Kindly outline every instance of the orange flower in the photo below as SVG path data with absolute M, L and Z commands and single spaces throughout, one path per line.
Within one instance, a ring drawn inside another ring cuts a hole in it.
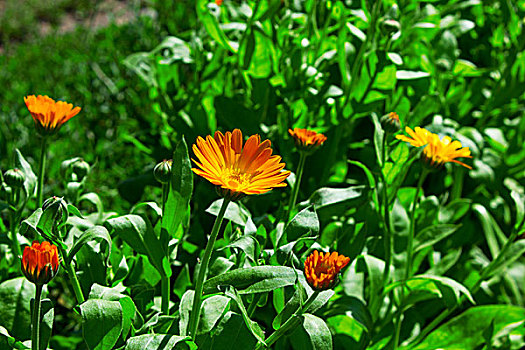
M 305 129 L 294 128 L 293 130 L 291 129 L 288 130 L 289 133 L 293 138 L 297 148 L 301 150 L 308 151 L 314 151 L 324 143 L 328 139 L 324 134 L 315 132 L 311 130 Z
M 446 136 L 441 140 L 438 135 L 422 128 L 416 127 L 414 132 L 408 127 L 406 127 L 406 132 L 413 137 L 411 138 L 401 135 L 395 136 L 400 140 L 408 142 L 414 146 L 417 147 L 425 146 L 421 156 L 424 164 L 432 170 L 438 169 L 448 162 L 453 162 L 461 165 L 469 169 L 473 169 L 470 166 L 457 160 L 458 157 L 472 158 L 470 150 L 468 147 L 462 147 L 462 143 L 456 140 L 454 141 L 448 136 Z
M 219 187 L 219 192 L 222 196 L 226 196 L 233 200 L 245 195 L 266 193 L 276 187 L 285 187 L 286 183 L 282 182 L 289 176 L 290 171 L 282 171 L 286 163 L 281 163 L 281 157 L 277 155 L 272 155 L 271 141 L 267 140 L 262 142 L 259 135 L 250 136 L 243 147 L 243 138 L 240 129 L 235 129 L 234 131 L 223 134 L 217 130 L 213 138 L 209 134 L 205 139 L 199 136 L 192 148 L 197 160 L 191 159 L 199 168 L 192 168 L 193 171 Z
M 39 133 L 43 135 L 48 135 L 56 133 L 64 123 L 79 113 L 81 109 L 80 107 L 73 108 L 72 104 L 62 101 L 56 101 L 47 96 L 36 95 L 31 95 L 24 98 L 25 103 L 35 122 L 36 127 Z
M 215 0 L 216 5 L 221 6 L 223 2 L 223 0 Z
M 34 241 L 31 246 L 26 246 L 23 253 L 22 262 L 22 272 L 29 281 L 40 285 L 49 283 L 54 277 L 57 274 L 59 266 L 59 258 L 56 246 L 45 241 L 40 244 L 38 241 Z
M 305 262 L 304 273 L 309 285 L 316 290 L 325 290 L 334 286 L 337 280 L 337 277 L 342 268 L 343 268 L 350 262 L 350 258 L 340 255 L 336 252 L 328 253 L 320 253 L 316 250 L 311 254 L 309 255 Z

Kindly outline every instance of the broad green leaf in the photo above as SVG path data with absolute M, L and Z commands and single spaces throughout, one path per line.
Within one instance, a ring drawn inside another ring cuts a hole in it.
M 222 316 L 228 311 L 228 307 L 230 302 L 230 298 L 224 296 L 218 295 L 214 295 L 204 300 L 201 307 L 201 312 L 199 320 L 198 334 L 203 334 L 208 333 L 213 330 L 215 326 Z
M 332 336 L 330 330 L 324 320 L 314 315 L 310 314 L 303 314 L 303 326 L 310 338 L 311 343 L 314 350 L 332 350 Z
M 295 241 L 298 239 L 306 236 L 311 237 L 317 236 L 319 232 L 319 220 L 316 212 L 313 206 L 309 206 L 298 213 L 290 222 L 284 229 L 284 235 L 280 237 L 279 241 L 277 245 L 279 247 L 284 244 L 290 242 Z
M 245 235 L 231 243 L 220 249 L 232 248 L 236 248 L 240 250 L 245 253 L 248 258 L 253 262 L 256 262 L 259 257 L 260 253 L 260 246 L 257 240 L 253 236 L 249 235 Z
M 183 137 L 174 151 L 171 175 L 170 190 L 166 204 L 163 222 L 163 228 L 173 237 L 177 232 L 181 232 L 179 236 L 174 237 L 180 240 L 183 230 L 176 230 L 180 224 L 183 224 L 183 218 L 187 215 L 189 204 L 193 190 L 193 174 L 189 157 L 187 145 Z
M 224 218 L 233 222 L 241 226 L 247 225 L 246 224 L 251 215 L 249 211 L 236 202 L 230 202 L 227 208 L 225 213 Z M 220 199 L 213 202 L 206 210 L 207 213 L 217 216 L 223 203 L 223 199 Z
M 90 350 L 101 350 L 112 349 L 116 343 L 122 331 L 122 323 L 123 313 L 121 304 L 117 301 L 111 301 L 100 299 L 90 299 L 80 305 L 82 317 L 82 328 L 84 340 Z
M 265 344 L 264 333 L 260 327 L 257 323 L 251 320 L 245 308 L 241 297 L 234 288 L 229 288 L 225 294 L 225 295 L 229 297 L 235 301 L 240 311 L 246 326 L 247 326 L 251 333 L 260 343 Z
M 86 193 L 79 197 L 78 203 L 83 202 L 81 201 L 86 201 L 92 204 L 96 207 L 96 211 L 98 215 L 97 223 L 102 224 L 102 220 L 104 212 L 104 207 L 103 203 L 98 194 L 91 192 L 90 193 Z
M 211 335 L 209 341 L 199 347 L 199 350 L 230 350 L 253 349 L 257 343 L 257 339 L 255 338 L 247 327 L 242 316 L 229 310 L 218 324 Z
M 432 246 L 436 243 L 446 238 L 456 231 L 461 225 L 441 224 L 437 225 L 432 225 L 424 229 L 415 237 L 414 248 L 415 252 L 419 251 L 427 247 Z
M 296 276 L 292 268 L 281 266 L 257 266 L 255 267 L 238 269 L 230 271 L 207 280 L 204 284 L 204 291 L 206 294 L 218 292 L 220 287 L 233 286 L 240 294 L 244 294 L 268 292 L 282 287 L 295 284 Z
M 347 315 L 337 315 L 332 317 L 327 318 L 326 323 L 334 333 L 334 337 L 335 335 L 340 334 L 345 337 L 350 337 L 355 344 L 351 344 L 355 346 L 361 341 L 364 334 L 366 334 L 366 330 L 364 326 L 359 321 L 352 317 Z
M 35 285 L 23 277 L 17 278 L 5 281 L 0 284 L 0 323 L 8 332 L 11 336 L 19 340 L 23 340 L 30 339 L 31 335 L 31 324 L 30 301 L 35 295 Z
M 499 273 L 505 268 L 513 263 L 525 254 L 525 240 L 522 239 L 510 244 L 512 245 L 504 253 L 501 258 L 497 259 L 497 262 L 491 266 L 489 271 L 488 271 L 486 276 L 487 278 L 494 275 Z
M 31 348 L 24 345 L 24 344 L 16 339 L 10 335 L 6 328 L 2 326 L 0 326 L 0 347 L 3 349 L 17 349 L 24 350 L 29 349 Z
M 376 182 L 374 177 L 372 173 L 365 165 L 358 161 L 350 160 L 348 160 L 348 164 L 349 163 L 356 166 L 360 168 L 364 171 L 368 181 L 370 189 L 375 189 L 376 187 Z
M 343 215 L 345 211 L 351 208 L 357 207 L 361 202 L 367 198 L 367 186 L 362 185 L 343 188 L 321 188 L 312 193 L 307 203 L 313 205 L 319 217 L 329 217 L 333 215 Z
M 140 216 L 131 214 L 111 219 L 105 222 L 119 237 L 133 248 L 137 253 L 146 255 L 149 260 L 161 275 L 167 276 L 171 276 L 171 269 L 167 260 L 167 253 L 159 240 L 149 222 Z
M 517 306 L 507 305 L 484 305 L 470 308 L 458 316 L 438 328 L 431 333 L 419 344 L 408 348 L 411 350 L 421 350 L 442 349 L 446 350 L 465 349 L 477 349 L 478 346 L 484 344 L 485 340 L 482 333 L 492 325 L 494 334 L 499 334 L 509 328 L 513 328 L 523 324 L 525 320 L 525 309 Z
M 38 208 L 26 219 L 21 222 L 19 231 L 21 235 L 26 235 L 36 237 L 40 234 L 38 231 L 37 226 L 39 221 L 42 214 L 42 209 Z
M 186 349 L 194 350 L 198 349 L 197 348 L 196 344 L 192 342 L 190 337 L 180 336 L 176 335 L 162 334 L 147 334 L 143 335 L 137 336 L 128 339 L 128 340 L 124 349 L 127 350 L 170 350 L 175 349 L 183 344 L 186 346 Z
M 106 228 L 102 226 L 93 226 L 87 230 L 77 239 L 75 241 L 72 248 L 70 249 L 66 258 L 65 257 L 66 264 L 69 264 L 73 259 L 76 253 L 88 242 L 92 240 L 103 240 L 107 243 L 108 249 L 108 253 L 106 259 L 106 265 L 109 265 L 109 257 L 110 259 L 112 241 L 110 236 Z
M 193 290 L 187 290 L 182 297 L 179 306 L 179 313 L 180 317 L 179 322 L 179 331 L 181 335 L 186 335 L 193 303 L 194 294 L 195 294 Z

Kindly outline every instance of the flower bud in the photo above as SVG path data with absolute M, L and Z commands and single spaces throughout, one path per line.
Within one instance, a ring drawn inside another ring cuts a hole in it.
M 66 222 L 69 215 L 66 201 L 61 197 L 52 196 L 43 203 L 42 210 L 42 216 L 47 216 L 47 220 L 51 222 L 53 227 L 56 227 Z
M 16 168 L 8 170 L 4 173 L 4 177 L 5 183 L 13 189 L 18 189 L 22 188 L 25 180 L 25 176 L 23 172 L 19 169 Z
M 390 133 L 395 133 L 400 130 L 400 126 L 401 127 L 399 118 L 398 114 L 394 112 L 391 112 L 380 118 L 381 125 L 385 132 Z
M 87 162 L 82 159 L 79 159 L 79 160 L 73 163 L 72 166 L 72 171 L 76 174 L 77 178 L 78 181 L 82 181 L 87 174 L 88 174 L 90 170 L 90 166 Z
M 22 260 L 22 264 L 21 268 L 24 275 L 30 282 L 39 285 L 47 284 L 55 277 L 58 272 L 59 266 L 59 258 L 57 248 L 56 246 L 45 241 L 40 244 L 38 241 L 34 241 L 31 246 L 26 246 L 23 253 Z
M 381 30 L 381 32 L 385 35 L 392 35 L 400 31 L 401 30 L 401 26 L 399 22 L 395 20 L 391 19 L 387 19 L 382 21 L 380 26 Z
M 163 160 L 163 161 L 157 164 L 154 169 L 154 176 L 157 181 L 163 184 L 169 183 L 171 175 L 172 160 Z

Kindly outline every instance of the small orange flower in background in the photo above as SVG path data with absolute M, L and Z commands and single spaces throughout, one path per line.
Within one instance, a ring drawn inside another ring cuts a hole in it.
M 304 151 L 314 151 L 324 143 L 328 139 L 324 134 L 315 132 L 311 130 L 305 129 L 294 128 L 293 130 L 291 129 L 288 130 L 289 133 L 293 138 L 297 148 Z
M 406 131 L 412 138 L 401 135 L 395 136 L 400 140 L 405 141 L 416 147 L 426 146 L 423 150 L 422 157 L 424 164 L 433 170 L 441 168 L 446 162 L 453 162 L 461 165 L 469 169 L 473 169 L 470 166 L 457 160 L 458 157 L 472 158 L 470 150 L 468 147 L 462 147 L 462 143 L 456 140 L 454 141 L 448 136 L 446 136 L 441 140 L 438 135 L 431 132 L 423 128 L 416 127 L 414 132 L 408 127 L 406 127 Z
M 215 4 L 219 6 L 221 6 L 223 2 L 223 0 L 215 0 Z
M 304 271 L 305 276 L 310 286 L 315 290 L 325 290 L 333 287 L 337 281 L 338 273 L 350 262 L 350 258 L 341 255 L 336 252 L 328 253 L 320 253 L 316 250 L 311 254 L 309 255 L 305 262 Z
M 252 135 L 243 146 L 242 132 L 238 129 L 224 134 L 217 130 L 213 138 L 209 135 L 204 139 L 199 136 L 192 148 L 197 160 L 191 159 L 200 168 L 192 168 L 192 171 L 218 186 L 219 193 L 224 197 L 234 200 L 246 195 L 265 193 L 277 187 L 285 187 L 286 183 L 282 182 L 289 176 L 290 171 L 282 171 L 286 163 L 281 163 L 281 157 L 277 155 L 272 155 L 271 141 L 267 140 L 261 142 L 260 135 Z
M 40 95 L 36 96 L 34 95 L 30 95 L 24 98 L 25 103 L 35 122 L 36 127 L 39 133 L 43 135 L 50 135 L 56 133 L 64 123 L 79 113 L 81 109 L 80 107 L 75 107 L 71 104 L 63 101 L 56 101 L 49 97 Z
M 40 285 L 49 283 L 54 277 L 57 274 L 59 266 L 59 260 L 57 248 L 56 246 L 45 241 L 40 244 L 38 241 L 34 241 L 31 246 L 25 247 L 22 258 L 22 272 L 27 279 L 33 283 Z

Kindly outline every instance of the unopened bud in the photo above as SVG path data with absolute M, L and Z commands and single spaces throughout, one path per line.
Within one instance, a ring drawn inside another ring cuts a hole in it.
M 401 26 L 399 22 L 395 20 L 390 19 L 386 19 L 381 22 L 381 32 L 385 35 L 392 35 L 396 33 L 401 30 Z
M 394 112 L 391 112 L 381 117 L 380 121 L 382 127 L 385 132 L 390 133 L 395 133 L 400 130 L 400 126 L 401 127 L 399 118 L 398 114 Z
M 51 221 L 53 226 L 56 227 L 66 222 L 69 216 L 68 211 L 67 204 L 65 200 L 61 197 L 52 196 L 43 203 L 42 210 L 43 210 L 42 215 L 47 217 L 46 219 Z
M 25 176 L 23 172 L 19 169 L 16 168 L 8 170 L 4 173 L 4 177 L 5 183 L 13 189 L 18 189 L 22 188 L 25 180 Z
M 172 160 L 163 160 L 163 161 L 157 164 L 154 169 L 154 176 L 157 181 L 163 184 L 165 184 L 169 182 L 171 175 Z
M 82 159 L 79 159 L 79 160 L 73 163 L 72 166 L 72 171 L 76 174 L 77 178 L 78 181 L 82 181 L 87 174 L 88 174 L 90 170 L 90 166 L 87 162 Z

